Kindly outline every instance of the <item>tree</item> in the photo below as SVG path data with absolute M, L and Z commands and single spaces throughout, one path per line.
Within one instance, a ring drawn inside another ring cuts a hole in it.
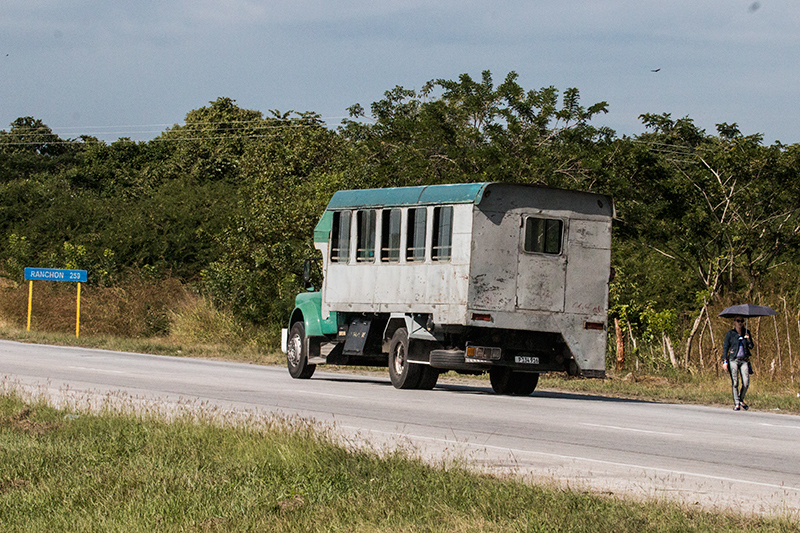
M 225 180 L 235 183 L 238 179 L 240 159 L 250 144 L 255 140 L 273 135 L 276 127 L 280 125 L 280 121 L 264 118 L 261 112 L 238 107 L 233 99 L 221 96 L 207 106 L 188 112 L 183 126 L 177 124 L 151 142 L 163 144 L 170 153 L 166 170 L 173 176 L 185 176 L 200 182 Z
M 687 118 L 674 120 L 667 114 L 642 116 L 643 124 L 654 132 L 641 135 L 629 147 L 629 168 L 623 171 L 630 175 L 630 186 L 619 194 L 618 208 L 624 223 L 623 233 L 690 271 L 701 284 L 697 291 L 705 291 L 706 295 L 687 340 L 685 361 L 689 361 L 692 341 L 706 308 L 720 291 L 737 290 L 743 283 L 749 296 L 753 293 L 761 276 L 789 251 L 795 248 L 800 230 L 799 205 L 796 186 L 797 174 L 786 161 L 786 155 L 782 146 L 763 147 L 760 136 L 742 136 L 735 124 L 719 124 L 717 136 L 708 135 Z
M 215 301 L 232 309 L 239 315 L 255 323 L 278 325 L 284 322 L 293 305 L 296 294 L 303 289 L 300 275 L 304 260 L 317 256 L 313 246 L 313 229 L 333 193 L 340 188 L 351 188 L 368 185 L 354 170 L 349 151 L 336 132 L 328 130 L 315 114 L 301 114 L 295 117 L 274 113 L 276 122 L 271 134 L 253 140 L 241 157 L 242 198 L 229 226 L 219 237 L 224 250 L 223 255 L 203 272 L 204 285 Z
M 9 132 L 0 131 L 0 147 L 4 152 L 17 153 L 30 153 L 48 156 L 57 156 L 69 151 L 68 141 L 63 141 L 46 125 L 39 119 L 28 116 L 18 118 L 11 123 Z
M 367 153 L 364 158 L 385 185 L 400 185 L 490 180 L 495 181 L 535 182 L 579 188 L 591 182 L 588 160 L 600 158 L 605 144 L 613 135 L 612 130 L 592 128 L 588 123 L 595 115 L 606 111 L 607 105 L 604 101 L 585 108 L 580 105 L 578 89 L 566 90 L 559 109 L 559 92 L 552 87 L 526 92 L 517 82 L 518 75 L 511 71 L 500 86 L 495 88 L 490 71 L 484 71 L 479 82 L 463 73 L 457 81 L 440 79 L 428 81 L 419 92 L 398 87 L 385 93 L 384 99 L 371 105 L 373 125 L 354 120 L 346 120 L 341 130 L 344 137 Z M 349 109 L 354 119 L 366 118 L 364 108 L 357 104 Z M 600 150 L 594 150 L 596 141 L 602 141 Z
M 51 173 L 67 167 L 74 163 L 74 156 L 78 148 L 70 141 L 62 140 L 46 125 L 41 120 L 30 117 L 21 117 L 13 121 L 9 131 L 0 130 L 0 183 L 29 178 L 38 173 L 46 172 Z

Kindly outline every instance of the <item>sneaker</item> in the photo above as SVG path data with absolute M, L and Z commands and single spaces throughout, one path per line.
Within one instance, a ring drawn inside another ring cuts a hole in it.
M 740 405 L 742 409 L 747 410 L 749 409 L 749 406 L 743 402 L 741 402 Z
M 735 411 L 739 411 L 740 409 L 740 404 L 739 406 L 738 404 L 734 406 L 733 410 Z

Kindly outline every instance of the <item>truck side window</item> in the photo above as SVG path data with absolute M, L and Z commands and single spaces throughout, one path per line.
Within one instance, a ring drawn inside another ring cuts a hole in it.
M 421 262 L 425 260 L 425 245 L 427 212 L 427 208 L 414 208 L 408 210 L 407 229 L 407 247 L 406 260 L 409 262 Z
M 562 246 L 563 221 L 555 219 L 546 219 L 542 218 L 528 217 L 525 221 L 525 236 L 523 248 L 524 252 L 552 254 L 560 254 Z
M 435 207 L 433 211 L 433 228 L 432 259 L 435 261 L 446 261 L 450 260 L 452 253 L 452 234 L 453 206 L 447 206 L 445 207 Z
M 357 250 L 356 251 L 356 260 L 359 262 L 372 262 L 375 258 L 376 210 L 359 210 L 356 214 L 357 218 L 356 237 Z
M 347 263 L 349 259 L 350 239 L 350 224 L 351 216 L 349 211 L 337 211 L 333 213 L 333 219 L 331 235 L 331 261 L 339 263 Z
M 381 262 L 399 262 L 400 258 L 401 215 L 401 209 L 384 209 L 381 213 L 381 222 L 382 226 L 381 241 Z

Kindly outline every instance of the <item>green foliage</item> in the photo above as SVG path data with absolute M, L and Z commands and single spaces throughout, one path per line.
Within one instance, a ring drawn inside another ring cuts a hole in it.
M 578 88 L 561 91 L 549 85 L 533 91 L 520 86 L 516 72 L 509 72 L 498 85 L 488 70 L 476 78 L 464 73 L 454 80 L 432 79 L 416 90 L 394 87 L 366 109 L 357 103 L 349 109 L 351 116 L 336 130 L 327 127 L 315 113 L 246 110 L 224 96 L 187 113 L 183 125 L 175 125 L 148 143 L 124 139 L 108 144 L 87 136 L 64 140 L 34 117 L 21 117 L 0 133 L 0 267 L 4 276 L 19 283 L 23 266 L 75 266 L 89 270 L 90 284 L 115 287 L 130 270 L 150 279 L 174 276 L 203 290 L 217 306 L 242 321 L 274 329 L 283 324 L 301 286 L 302 260 L 317 257 L 312 245 L 312 230 L 332 194 L 340 189 L 483 181 L 534 183 L 605 193 L 615 198 L 616 214 L 612 261 L 618 276 L 611 288 L 611 310 L 642 343 L 656 346 L 665 333 L 678 341 L 698 312 L 694 296 L 704 290 L 710 303 L 733 295 L 751 299 L 776 287 L 792 292 L 788 279 L 800 263 L 800 144 L 764 146 L 762 135 L 743 135 L 736 123 L 719 123 L 715 135 L 698 128 L 689 117 L 675 119 L 668 113 L 640 115 L 645 133 L 625 138 L 595 122 L 609 109 L 606 101 L 583 106 Z
M 85 246 L 81 245 L 76 246 L 66 241 L 64 244 L 65 268 L 70 269 L 84 269 L 87 265 L 86 250 Z
M 221 241 L 225 251 L 224 256 L 202 272 L 206 288 L 214 299 L 255 323 L 282 324 L 293 306 L 295 294 L 302 290 L 302 266 L 304 259 L 317 256 L 313 246 L 313 229 L 333 193 L 340 188 L 358 183 L 359 177 L 353 174 L 347 162 L 351 156 L 338 136 L 318 123 L 315 117 L 302 115 L 298 118 L 282 117 L 283 127 L 270 137 L 258 139 L 242 156 L 242 172 L 247 178 L 243 187 L 243 197 L 228 229 L 222 234 Z
M 517 73 L 509 73 L 502 84 L 495 88 L 490 71 L 483 71 L 480 83 L 463 73 L 457 81 L 440 79 L 428 81 L 419 92 L 398 87 L 385 93 L 384 99 L 371 105 L 373 125 L 351 120 L 345 122 L 341 131 L 345 138 L 356 143 L 369 154 L 368 164 L 380 183 L 387 186 L 474 181 L 500 181 L 535 182 L 579 188 L 590 186 L 587 157 L 605 149 L 605 141 L 611 131 L 592 128 L 588 122 L 598 114 L 606 111 L 607 103 L 601 102 L 586 109 L 579 104 L 579 91 L 573 88 L 565 91 L 560 109 L 558 105 L 558 91 L 552 87 L 526 92 L 517 82 Z M 354 118 L 362 118 L 365 110 L 357 104 L 349 109 Z
M 29 264 L 30 252 L 30 244 L 26 237 L 17 235 L 13 233 L 8 237 L 6 257 L 3 264 L 3 268 L 7 276 L 13 280 L 21 280 L 24 274 L 24 270 Z
M 670 115 L 642 115 L 643 124 L 654 132 L 644 134 L 625 146 L 626 154 L 620 161 L 631 177 L 627 184 L 621 183 L 610 192 L 615 196 L 625 235 L 669 258 L 694 275 L 713 296 L 717 292 L 743 289 L 750 296 L 767 270 L 794 255 L 800 227 L 800 201 L 795 184 L 798 175 L 796 155 L 779 145 L 765 147 L 760 144 L 761 136 L 741 136 L 736 125 L 720 124 L 718 138 L 698 129 L 689 118 L 672 120 Z

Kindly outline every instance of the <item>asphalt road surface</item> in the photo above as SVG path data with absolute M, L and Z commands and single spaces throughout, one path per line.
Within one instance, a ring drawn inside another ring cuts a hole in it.
M 318 371 L 311 380 L 292 380 L 286 368 L 0 341 L 0 378 L 7 385 L 48 394 L 52 399 L 121 397 L 166 405 L 192 402 L 234 412 L 271 413 L 308 418 L 333 427 L 354 444 L 367 442 L 378 449 L 404 445 L 432 462 L 462 458 L 478 469 L 521 476 L 528 480 L 641 498 L 676 499 L 687 504 L 761 514 L 788 514 L 800 517 L 800 417 L 781 414 L 645 402 L 539 390 L 529 397 L 494 396 L 487 381 L 441 384 L 431 391 L 394 390 L 386 374 L 365 376 Z

